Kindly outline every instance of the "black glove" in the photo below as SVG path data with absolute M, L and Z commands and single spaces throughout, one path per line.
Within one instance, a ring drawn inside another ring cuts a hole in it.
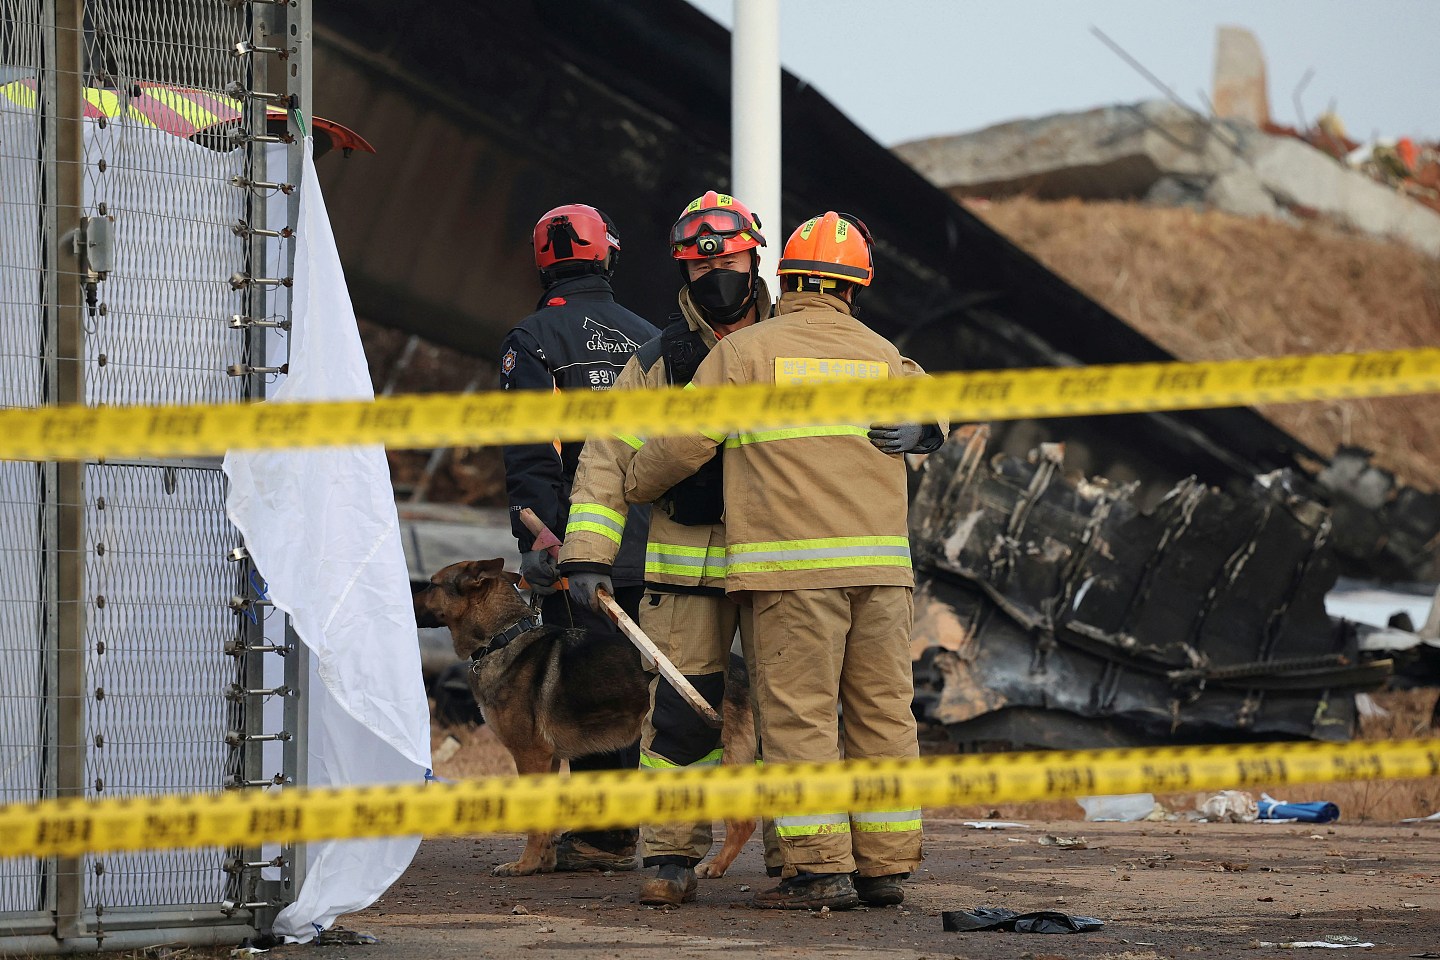
M 873 445 L 886 454 L 900 454 L 909 452 L 920 444 L 923 433 L 923 426 L 916 424 L 902 424 L 898 425 L 873 425 L 867 435 Z
M 546 550 L 533 550 L 521 554 L 520 571 L 533 593 L 542 596 L 547 596 L 555 592 L 555 584 L 559 577 L 556 559 Z
M 593 572 L 569 572 L 569 592 L 572 599 L 583 607 L 601 612 L 596 590 L 601 589 L 613 596 L 614 592 L 610 575 Z

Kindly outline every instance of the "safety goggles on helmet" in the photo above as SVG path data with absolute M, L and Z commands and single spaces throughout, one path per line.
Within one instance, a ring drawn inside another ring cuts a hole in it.
M 758 218 L 753 222 L 742 212 L 734 208 L 715 207 L 698 210 L 684 214 L 671 228 L 670 237 L 671 244 L 677 246 L 695 245 L 699 253 L 706 256 L 714 256 L 723 252 L 725 239 L 747 234 L 757 240 L 762 247 L 766 242 L 757 230 Z

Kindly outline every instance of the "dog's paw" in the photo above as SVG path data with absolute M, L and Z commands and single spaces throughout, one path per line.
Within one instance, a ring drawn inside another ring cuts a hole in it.
M 698 879 L 717 879 L 724 876 L 725 869 L 712 860 L 701 864 L 695 867 L 695 873 Z
M 547 868 L 542 864 L 527 864 L 521 861 L 516 861 L 499 865 L 492 869 L 492 876 L 499 877 L 513 877 L 534 875 L 538 873 L 553 872 L 553 865 Z

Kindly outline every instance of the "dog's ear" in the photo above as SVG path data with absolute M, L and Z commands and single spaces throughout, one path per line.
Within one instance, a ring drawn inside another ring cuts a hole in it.
M 470 594 L 485 588 L 487 584 L 492 584 L 507 576 L 502 559 L 470 561 L 456 578 L 456 590 L 463 595 Z
M 506 580 L 513 585 L 518 585 L 522 579 L 520 574 L 502 569 L 499 574 Z

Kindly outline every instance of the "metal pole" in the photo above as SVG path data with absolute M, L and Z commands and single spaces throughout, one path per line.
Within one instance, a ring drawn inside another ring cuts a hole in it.
M 84 386 L 80 231 L 83 212 L 83 16 L 84 0 L 55 0 L 53 79 L 53 99 L 47 105 L 55 119 L 55 186 L 52 237 L 60 238 L 54 261 L 58 268 L 54 313 L 55 404 L 84 404 Z M 88 691 L 85 674 L 85 534 L 84 463 L 63 462 L 56 465 L 57 539 L 57 628 L 57 794 L 74 797 L 85 795 L 85 716 Z M 80 858 L 62 858 L 57 863 L 56 905 L 57 937 L 65 940 L 85 934 L 83 880 Z
M 761 250 L 760 275 L 773 285 L 781 247 L 786 237 L 781 207 L 781 132 L 779 32 L 779 0 L 734 0 L 734 24 L 732 35 L 732 191 L 759 216 L 769 245 Z

